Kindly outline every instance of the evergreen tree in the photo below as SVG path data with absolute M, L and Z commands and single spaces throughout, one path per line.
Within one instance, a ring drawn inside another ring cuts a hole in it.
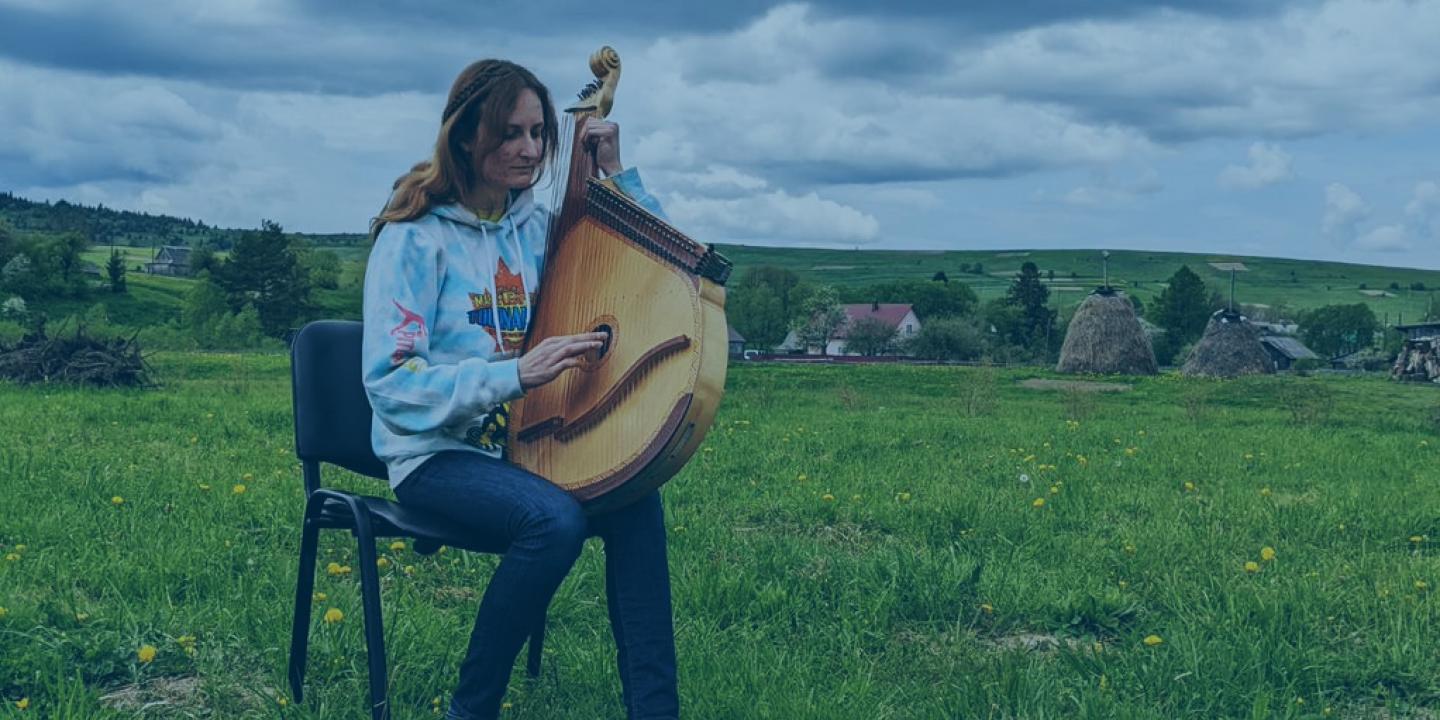
M 1177 348 L 1200 338 L 1213 311 L 1204 281 L 1186 266 L 1183 266 L 1170 277 L 1168 285 L 1149 307 L 1149 320 L 1166 331 L 1167 340 L 1173 347 Z
M 112 249 L 106 268 L 110 286 L 112 293 L 122 293 L 126 291 L 126 282 L 125 278 L 126 270 L 123 256 L 117 249 Z
M 311 287 L 308 274 L 297 258 L 297 254 L 278 223 L 264 219 L 260 231 L 245 232 L 236 244 L 228 260 L 221 265 L 215 279 L 227 294 L 230 307 L 237 312 L 248 302 L 254 305 L 265 334 L 280 338 L 297 320 L 311 311 L 310 294 Z
M 1041 280 L 1038 268 L 1034 263 L 1026 261 L 1022 266 L 1020 272 L 1013 280 L 1007 292 L 1005 303 L 1019 309 L 1018 322 L 1009 329 L 1010 341 L 1039 355 L 1047 353 L 1055 330 L 1056 311 L 1047 307 L 1049 290 Z

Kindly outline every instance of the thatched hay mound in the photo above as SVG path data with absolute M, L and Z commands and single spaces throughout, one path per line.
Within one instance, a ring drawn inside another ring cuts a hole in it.
M 80 326 L 72 333 L 62 333 L 57 337 L 48 337 L 42 328 L 13 344 L 0 343 L 0 378 L 25 383 L 57 382 L 107 387 L 131 386 L 148 387 L 152 384 L 147 375 L 149 370 L 133 337 L 128 340 L 120 338 L 104 339 L 92 337 Z
M 1182 367 L 1182 374 L 1189 376 L 1201 376 L 1231 378 L 1243 375 L 1273 373 L 1273 366 L 1261 343 L 1259 330 L 1242 316 L 1221 310 L 1212 316 L 1201 339 L 1196 345 Z
M 1141 375 L 1156 374 L 1158 369 L 1152 346 L 1135 313 L 1131 301 L 1124 294 L 1102 290 L 1091 294 L 1083 302 L 1072 317 L 1061 351 L 1057 371 L 1063 373 L 1115 373 Z

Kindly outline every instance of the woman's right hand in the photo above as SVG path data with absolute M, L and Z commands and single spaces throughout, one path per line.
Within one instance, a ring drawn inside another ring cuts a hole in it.
M 564 370 L 580 365 L 583 354 L 601 347 L 607 336 L 599 331 L 572 335 L 548 337 L 543 340 L 522 356 L 519 361 L 519 379 L 523 391 L 551 382 Z

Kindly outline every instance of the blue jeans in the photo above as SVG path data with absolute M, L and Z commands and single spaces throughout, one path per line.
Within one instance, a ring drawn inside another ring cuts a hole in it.
M 503 551 L 503 557 L 483 596 L 447 718 L 461 720 L 497 718 L 515 659 L 531 631 L 543 620 L 551 598 L 579 555 L 586 537 L 599 535 L 605 544 L 607 601 L 627 717 L 634 719 L 678 718 L 679 709 L 673 627 L 663 513 L 658 491 L 611 514 L 586 518 L 575 498 L 546 480 L 508 462 L 474 452 L 448 451 L 436 454 L 408 475 L 394 491 L 402 504 L 440 514 L 472 527 L 478 546 Z

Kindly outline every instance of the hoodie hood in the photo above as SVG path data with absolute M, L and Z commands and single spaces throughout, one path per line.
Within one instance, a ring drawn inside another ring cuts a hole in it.
M 535 210 L 533 187 L 517 191 L 511 191 L 508 206 L 504 214 L 496 221 L 481 219 L 468 208 L 457 202 L 432 207 L 430 213 L 442 218 L 471 227 L 488 231 L 493 231 L 504 224 L 511 223 L 518 226 L 526 221 Z

